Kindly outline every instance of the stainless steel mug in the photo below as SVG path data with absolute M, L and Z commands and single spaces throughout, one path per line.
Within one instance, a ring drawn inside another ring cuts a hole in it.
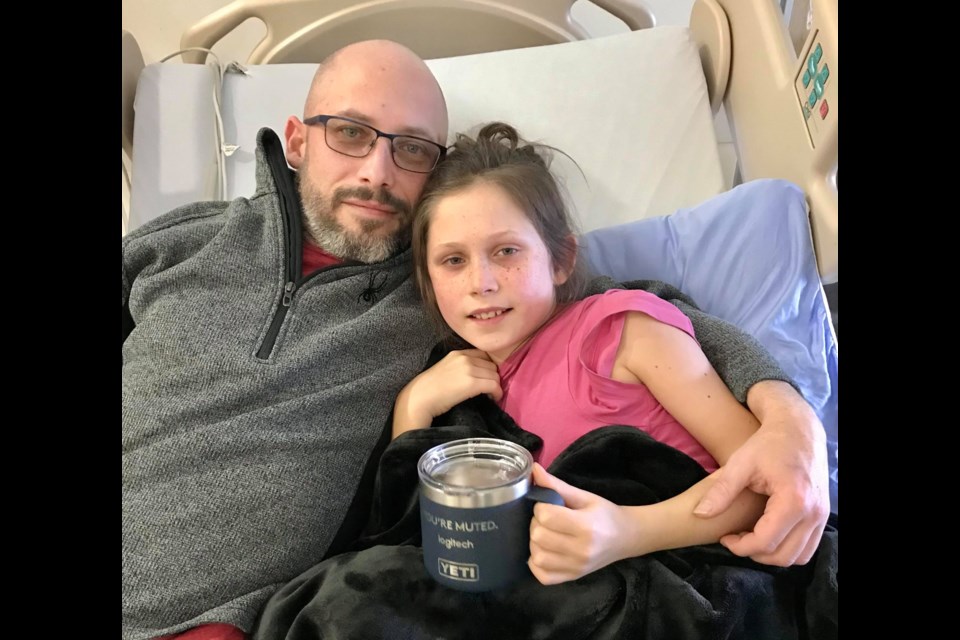
M 526 449 L 508 441 L 490 438 L 475 438 L 454 441 L 432 448 L 422 455 L 418 464 L 423 551 L 426 569 L 438 582 L 458 590 L 479 592 L 504 587 L 529 571 L 526 562 L 529 556 L 529 529 L 534 502 L 540 501 L 563 505 L 563 501 L 555 491 L 532 485 L 533 458 Z

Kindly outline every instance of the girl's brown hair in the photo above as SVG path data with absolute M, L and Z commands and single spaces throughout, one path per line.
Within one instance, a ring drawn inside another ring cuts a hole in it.
M 515 128 L 495 121 L 483 127 L 475 139 L 460 133 L 444 160 L 435 170 L 425 186 L 424 194 L 414 215 L 412 234 L 414 269 L 419 291 L 431 317 L 441 332 L 449 336 L 450 332 L 439 311 L 429 274 L 427 256 L 427 239 L 433 210 L 439 200 L 481 182 L 497 185 L 525 212 L 547 248 L 553 267 L 569 273 L 567 280 L 556 288 L 556 301 L 558 306 L 578 300 L 583 296 L 587 280 L 586 271 L 577 259 L 576 229 L 564 201 L 560 187 L 548 167 L 550 147 L 523 142 Z

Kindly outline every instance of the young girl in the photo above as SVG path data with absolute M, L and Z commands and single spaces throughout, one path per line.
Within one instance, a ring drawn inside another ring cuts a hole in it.
M 645 291 L 617 290 L 579 300 L 586 280 L 577 262 L 577 242 L 561 193 L 542 156 L 509 126 L 497 122 L 483 127 L 475 141 L 463 135 L 431 178 L 415 217 L 413 235 L 415 273 L 430 313 L 473 348 L 454 351 L 410 382 L 397 397 L 392 435 L 429 426 L 432 420 L 463 400 L 486 393 L 523 428 L 540 436 L 545 443 L 536 460 L 545 467 L 579 436 L 604 425 L 630 424 L 697 460 L 711 475 L 759 426 L 753 415 L 737 402 L 702 353 L 689 320 L 674 306 Z M 620 559 L 678 547 L 716 542 L 724 535 L 751 529 L 761 514 L 767 497 L 744 491 L 732 508 L 712 519 L 695 517 L 692 510 L 713 481 L 713 474 L 677 497 L 649 506 L 620 506 L 566 484 L 536 465 L 534 483 L 559 491 L 567 506 L 536 504 L 530 537 L 530 570 L 544 585 L 573 580 Z

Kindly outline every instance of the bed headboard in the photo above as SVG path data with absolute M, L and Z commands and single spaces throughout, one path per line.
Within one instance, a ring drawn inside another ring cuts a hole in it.
M 587 32 L 572 16 L 571 10 L 576 0 L 381 0 L 374 2 L 357 2 L 353 0 L 235 0 L 186 30 L 181 39 L 181 49 L 210 47 L 249 18 L 260 19 L 268 28 L 265 37 L 253 50 L 247 60 L 248 64 L 316 63 L 343 46 L 361 40 L 376 38 L 392 40 L 409 47 L 425 59 L 440 58 L 569 42 L 589 38 Z M 654 27 L 654 17 L 643 4 L 630 0 L 593 0 L 596 4 L 622 20 L 632 30 Z M 184 57 L 187 62 L 204 62 L 205 53 L 194 52 Z

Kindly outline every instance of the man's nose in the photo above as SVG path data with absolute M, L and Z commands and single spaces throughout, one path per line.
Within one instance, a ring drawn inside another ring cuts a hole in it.
M 391 140 L 384 138 L 376 138 L 373 147 L 367 155 L 361 159 L 361 165 L 358 177 L 364 182 L 375 188 L 392 186 L 397 168 L 394 163 L 392 156 L 392 149 Z

